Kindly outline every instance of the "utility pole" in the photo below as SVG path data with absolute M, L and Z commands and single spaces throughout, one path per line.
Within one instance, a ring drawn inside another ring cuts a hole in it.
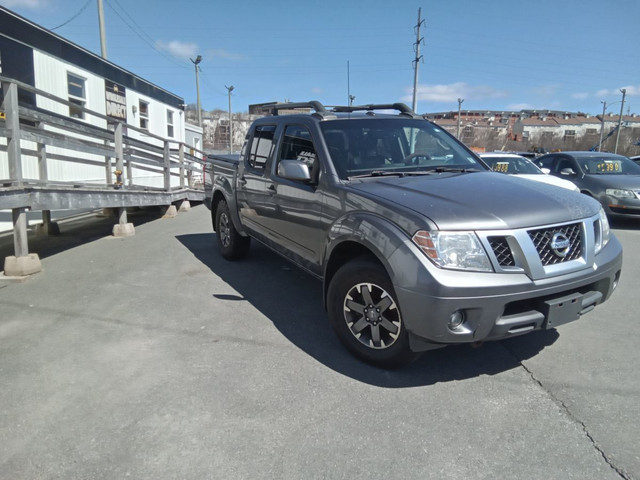
M 420 46 L 424 39 L 420 35 L 420 28 L 424 22 L 421 18 L 421 8 L 419 8 L 418 15 L 418 23 L 416 27 L 416 39 L 415 48 L 416 56 L 413 61 L 414 65 L 414 75 L 413 96 L 412 107 L 413 111 L 417 113 L 417 97 L 418 75 L 418 66 L 423 57 L 420 54 Z
M 349 105 L 351 105 L 351 99 L 352 95 L 350 93 L 350 63 L 351 62 L 347 61 L 347 90 L 349 102 Z
M 460 138 L 461 118 L 461 105 L 464 101 L 464 99 L 458 98 L 458 108 L 457 127 L 457 133 L 456 138 Z
M 619 141 L 620 133 L 622 126 L 622 119 L 625 100 L 626 94 L 626 89 L 622 89 L 619 91 L 623 94 L 618 124 L 618 129 L 616 137 L 616 141 L 615 145 L 614 154 L 617 154 L 617 152 Z
M 603 104 L 602 122 L 600 134 L 600 140 L 598 148 L 598 152 L 602 152 L 601 151 L 603 140 L 603 134 L 605 126 L 605 119 L 607 102 L 605 101 L 601 101 Z
M 101 55 L 103 59 L 107 59 L 106 36 L 105 32 L 104 17 L 103 4 L 103 0 L 98 0 L 99 29 L 100 33 Z
M 225 87 L 228 91 L 228 101 L 229 107 L 228 105 L 229 113 L 229 154 L 233 153 L 232 148 L 233 150 L 233 133 L 232 118 L 231 97 L 231 93 L 234 89 L 234 86 L 228 86 L 230 87 L 225 86 Z
M 202 58 L 199 54 L 194 61 L 194 59 L 189 59 L 194 63 L 196 80 L 197 94 L 198 126 L 202 128 L 201 105 L 200 99 L 199 78 L 199 65 L 202 59 Z

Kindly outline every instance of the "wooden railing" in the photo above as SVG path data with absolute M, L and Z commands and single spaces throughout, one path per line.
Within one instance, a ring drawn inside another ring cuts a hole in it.
M 66 108 L 70 106 L 83 112 L 85 116 L 104 120 L 105 125 L 113 120 L 100 113 L 88 109 L 18 81 L 0 76 L 4 98 L 1 109 L 6 119 L 0 119 L 0 138 L 7 138 L 7 146 L 0 145 L 0 151 L 8 152 L 8 168 L 9 178 L 0 178 L 0 182 L 4 187 L 31 185 L 48 186 L 81 185 L 87 187 L 102 187 L 169 191 L 187 188 L 202 189 L 202 185 L 194 180 L 200 178 L 206 154 L 182 142 L 158 136 L 129 124 L 117 123 L 114 130 L 98 127 L 87 122 L 31 106 L 20 105 L 18 101 L 18 89 L 53 102 Z M 71 180 L 50 177 L 47 166 L 50 159 L 70 164 L 78 164 L 104 168 L 104 181 L 100 182 L 95 178 L 76 178 Z M 163 179 L 162 185 L 145 185 L 136 179 L 136 173 L 143 179 L 143 172 Z M 37 161 L 37 175 L 28 175 L 29 164 Z M 131 138 L 129 132 L 138 132 L 145 140 Z M 115 176 L 114 171 L 122 172 Z
M 133 226 L 127 223 L 126 207 L 157 205 L 168 205 L 183 200 L 204 200 L 203 172 L 205 153 L 174 139 L 161 137 L 129 124 L 118 122 L 102 114 L 13 79 L 0 76 L 3 97 L 0 109 L 0 210 L 12 209 L 15 253 L 18 258 L 28 256 L 26 212 L 31 209 L 43 211 L 43 222 L 50 221 L 50 210 L 77 208 L 118 208 L 119 226 Z M 82 112 L 87 121 L 68 117 L 69 107 Z M 20 101 L 21 96 L 28 97 L 29 101 Z M 91 123 L 102 123 L 104 128 Z

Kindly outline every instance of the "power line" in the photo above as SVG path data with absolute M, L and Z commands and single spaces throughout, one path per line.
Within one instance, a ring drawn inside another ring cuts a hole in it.
M 62 27 L 66 25 L 83 13 L 92 1 L 93 0 L 88 0 L 80 10 L 68 20 L 65 22 L 55 27 L 50 29 L 52 31 Z
M 110 0 L 106 0 L 107 4 L 113 11 L 133 33 L 134 33 L 144 42 L 148 45 L 154 50 L 173 63 L 178 66 L 186 69 L 191 68 L 187 65 L 179 62 L 175 60 L 172 56 L 168 55 L 162 50 L 157 47 L 153 42 L 150 36 L 148 36 L 145 32 L 146 38 L 136 29 L 121 15 L 111 3 Z M 131 17 L 127 14 L 119 3 L 115 0 L 114 0 L 127 16 Z M 132 18 L 132 22 L 136 24 L 141 32 L 142 30 Z

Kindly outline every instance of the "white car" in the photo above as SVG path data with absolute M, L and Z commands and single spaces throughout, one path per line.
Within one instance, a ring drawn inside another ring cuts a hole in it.
M 520 177 L 553 185 L 575 191 L 579 191 L 578 187 L 570 181 L 549 175 L 528 159 L 516 154 L 497 152 L 491 153 L 482 153 L 478 156 L 494 171 Z

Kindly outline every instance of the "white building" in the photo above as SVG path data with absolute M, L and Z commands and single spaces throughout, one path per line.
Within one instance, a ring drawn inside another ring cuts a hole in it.
M 95 126 L 111 130 L 119 122 L 142 130 L 127 129 L 126 136 L 151 143 L 163 143 L 145 133 L 177 142 L 183 142 L 197 150 L 202 150 L 202 128 L 186 125 L 183 99 L 146 80 L 26 19 L 5 8 L 0 6 L 0 76 L 24 83 L 71 103 L 69 107 L 43 95 L 20 91 L 19 98 L 20 104 L 81 120 Z M 49 179 L 53 181 L 92 183 L 105 183 L 105 168 L 81 163 L 61 162 L 51 159 L 49 163 Z M 162 175 L 136 171 L 136 183 L 153 187 L 161 187 L 163 183 Z M 7 155 L 0 151 L 0 180 L 9 178 Z M 23 165 L 25 178 L 37 178 L 35 163 L 25 159 Z M 10 212 L 0 212 L 0 230 L 11 228 L 5 218 Z M 109 119 L 94 116 L 83 111 L 81 107 L 103 115 Z M 5 97 L 0 86 L 0 102 Z M 57 149 L 53 148 L 48 151 L 54 156 Z

